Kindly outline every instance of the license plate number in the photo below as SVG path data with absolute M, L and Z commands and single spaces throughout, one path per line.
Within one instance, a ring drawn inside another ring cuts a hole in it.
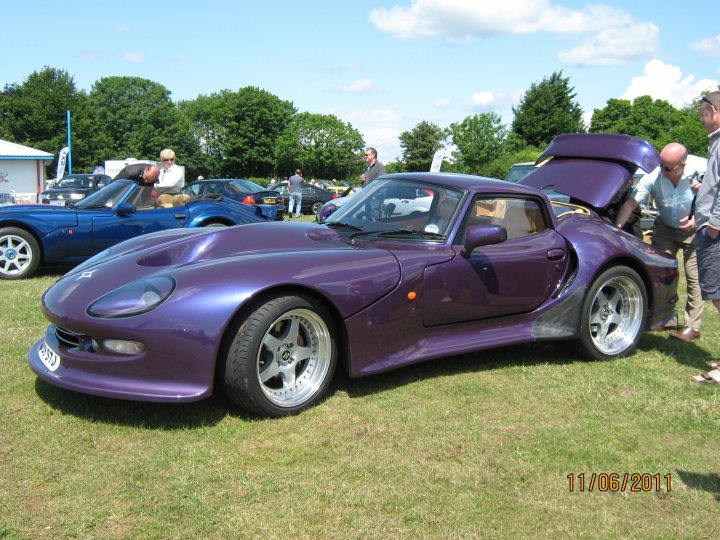
M 56 353 L 44 342 L 43 343 L 38 352 L 38 354 L 42 362 L 48 369 L 53 372 L 59 368 L 60 364 L 60 356 Z
M 65 206 L 65 201 L 63 200 L 50 200 L 49 203 L 51 205 L 61 206 Z
M 276 199 L 272 198 L 267 198 L 269 199 L 265 199 L 265 203 L 268 204 L 274 204 L 276 203 Z

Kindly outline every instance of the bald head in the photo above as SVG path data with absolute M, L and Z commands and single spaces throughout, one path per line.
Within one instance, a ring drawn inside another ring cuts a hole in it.
M 153 184 L 157 179 L 159 175 L 160 171 L 159 167 L 155 164 L 154 164 L 145 168 L 143 175 L 143 179 L 146 184 Z
M 683 162 L 686 160 L 688 152 L 686 147 L 679 143 L 674 142 L 666 145 L 660 153 L 660 157 L 663 163 L 672 163 Z
M 660 153 L 662 175 L 671 180 L 675 185 L 679 181 L 683 174 L 688 153 L 687 148 L 683 145 L 679 143 L 669 143 L 664 147 Z

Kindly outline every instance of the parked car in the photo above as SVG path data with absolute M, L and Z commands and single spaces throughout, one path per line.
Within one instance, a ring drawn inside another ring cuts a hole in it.
M 44 191 L 40 194 L 39 202 L 46 204 L 65 206 L 66 204 L 78 201 L 108 184 L 112 181 L 110 176 L 103 174 L 70 174 L 57 181 L 51 188 Z
M 16 205 L 17 201 L 15 193 L 12 191 L 8 191 L 2 190 L 4 191 L 0 191 L 0 206 L 5 206 Z
M 301 214 L 316 214 L 324 203 L 332 199 L 337 198 L 337 195 L 332 192 L 322 188 L 305 183 L 302 189 Z M 289 191 L 287 182 L 282 182 L 269 187 L 269 189 L 278 192 L 285 202 L 285 210 L 288 211 L 289 199 Z
M 316 221 L 321 223 L 334 212 L 349 200 L 353 196 L 358 193 L 364 188 L 361 187 L 345 187 L 345 191 L 339 193 L 337 198 L 332 199 L 322 205 L 316 214 Z
M 356 193 L 361 188 L 357 188 L 350 186 L 331 185 L 324 188 L 338 196 L 336 197 L 346 196 L 350 196 Z
M 647 141 L 626 135 L 591 135 L 558 136 L 544 153 L 551 161 L 518 184 L 472 176 L 435 173 L 389 174 L 377 179 L 322 223 L 258 223 L 229 229 L 172 231 L 135 238 L 112 247 L 68 273 L 48 289 L 43 298 L 43 311 L 50 323 L 43 337 L 29 349 L 29 365 L 41 379 L 65 389 L 114 398 L 176 403 L 200 400 L 220 387 L 238 405 L 259 415 L 274 417 L 297 413 L 324 398 L 338 363 L 354 378 L 374 374 L 414 363 L 501 346 L 547 340 L 570 340 L 589 358 L 608 359 L 632 354 L 645 328 L 658 329 L 676 312 L 677 260 L 605 222 L 599 214 L 638 166 L 649 171 L 660 159 Z M 410 191 L 433 194 L 431 206 L 410 213 L 375 216 L 373 209 Z M 576 202 L 554 202 L 541 190 L 550 180 Z
M 255 209 L 231 199 L 198 198 L 176 207 L 156 209 L 151 188 L 143 187 L 130 180 L 117 180 L 67 208 L 50 205 L 15 205 L 0 208 L 0 279 L 20 279 L 32 276 L 40 265 L 65 264 L 76 264 L 117 243 L 146 233 L 168 229 L 214 226 L 227 226 L 239 224 L 266 221 Z
M 206 179 L 192 182 L 183 188 L 183 193 L 193 196 L 208 194 L 220 194 L 243 203 L 260 208 L 263 215 L 269 219 L 282 220 L 285 213 L 285 200 L 276 192 L 265 188 L 251 181 L 243 179 Z

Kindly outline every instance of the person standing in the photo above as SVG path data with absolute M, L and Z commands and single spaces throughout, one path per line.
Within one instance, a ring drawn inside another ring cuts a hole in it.
M 377 150 L 369 146 L 365 151 L 365 158 L 366 166 L 364 174 L 360 178 L 363 183 L 363 187 L 367 187 L 373 180 L 380 176 L 385 174 L 385 170 L 384 166 L 377 158 Z
M 635 187 L 633 194 L 627 199 L 621 208 L 616 219 L 616 226 L 622 227 L 632 212 L 641 204 L 646 204 L 652 195 L 659 213 L 655 220 L 652 241 L 653 246 L 676 257 L 682 249 L 687 292 L 684 321 L 685 328 L 681 329 L 677 328 L 670 336 L 684 341 L 691 341 L 700 337 L 701 320 L 705 304 L 701 298 L 695 244 L 694 219 L 689 218 L 695 194 L 700 185 L 697 179 L 697 171 L 693 171 L 687 164 L 688 151 L 684 145 L 674 142 L 666 145 L 660 153 L 660 165 L 657 174 L 646 174 Z M 668 326 L 677 326 L 677 320 Z
M 293 209 L 295 206 L 295 218 L 299 218 L 301 213 L 302 191 L 304 180 L 302 176 L 302 172 L 300 169 L 296 169 L 295 174 L 288 179 L 289 197 L 288 218 L 290 219 L 293 213 Z
M 702 184 L 697 195 L 694 217 L 696 229 L 696 245 L 699 275 L 702 298 L 713 302 L 716 309 L 720 312 L 720 145 L 720 91 L 713 91 L 702 97 L 699 110 L 701 120 L 708 133 L 709 141 L 708 164 Z M 720 384 L 720 371 L 715 363 L 715 368 L 708 372 L 693 376 L 692 380 L 699 383 Z

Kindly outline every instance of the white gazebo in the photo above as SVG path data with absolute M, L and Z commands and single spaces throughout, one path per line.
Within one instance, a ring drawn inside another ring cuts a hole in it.
M 38 194 L 43 190 L 45 178 L 45 164 L 54 159 L 54 155 L 49 153 L 4 140 L 0 140 L 0 192 L 12 193 L 18 202 L 35 202 Z

